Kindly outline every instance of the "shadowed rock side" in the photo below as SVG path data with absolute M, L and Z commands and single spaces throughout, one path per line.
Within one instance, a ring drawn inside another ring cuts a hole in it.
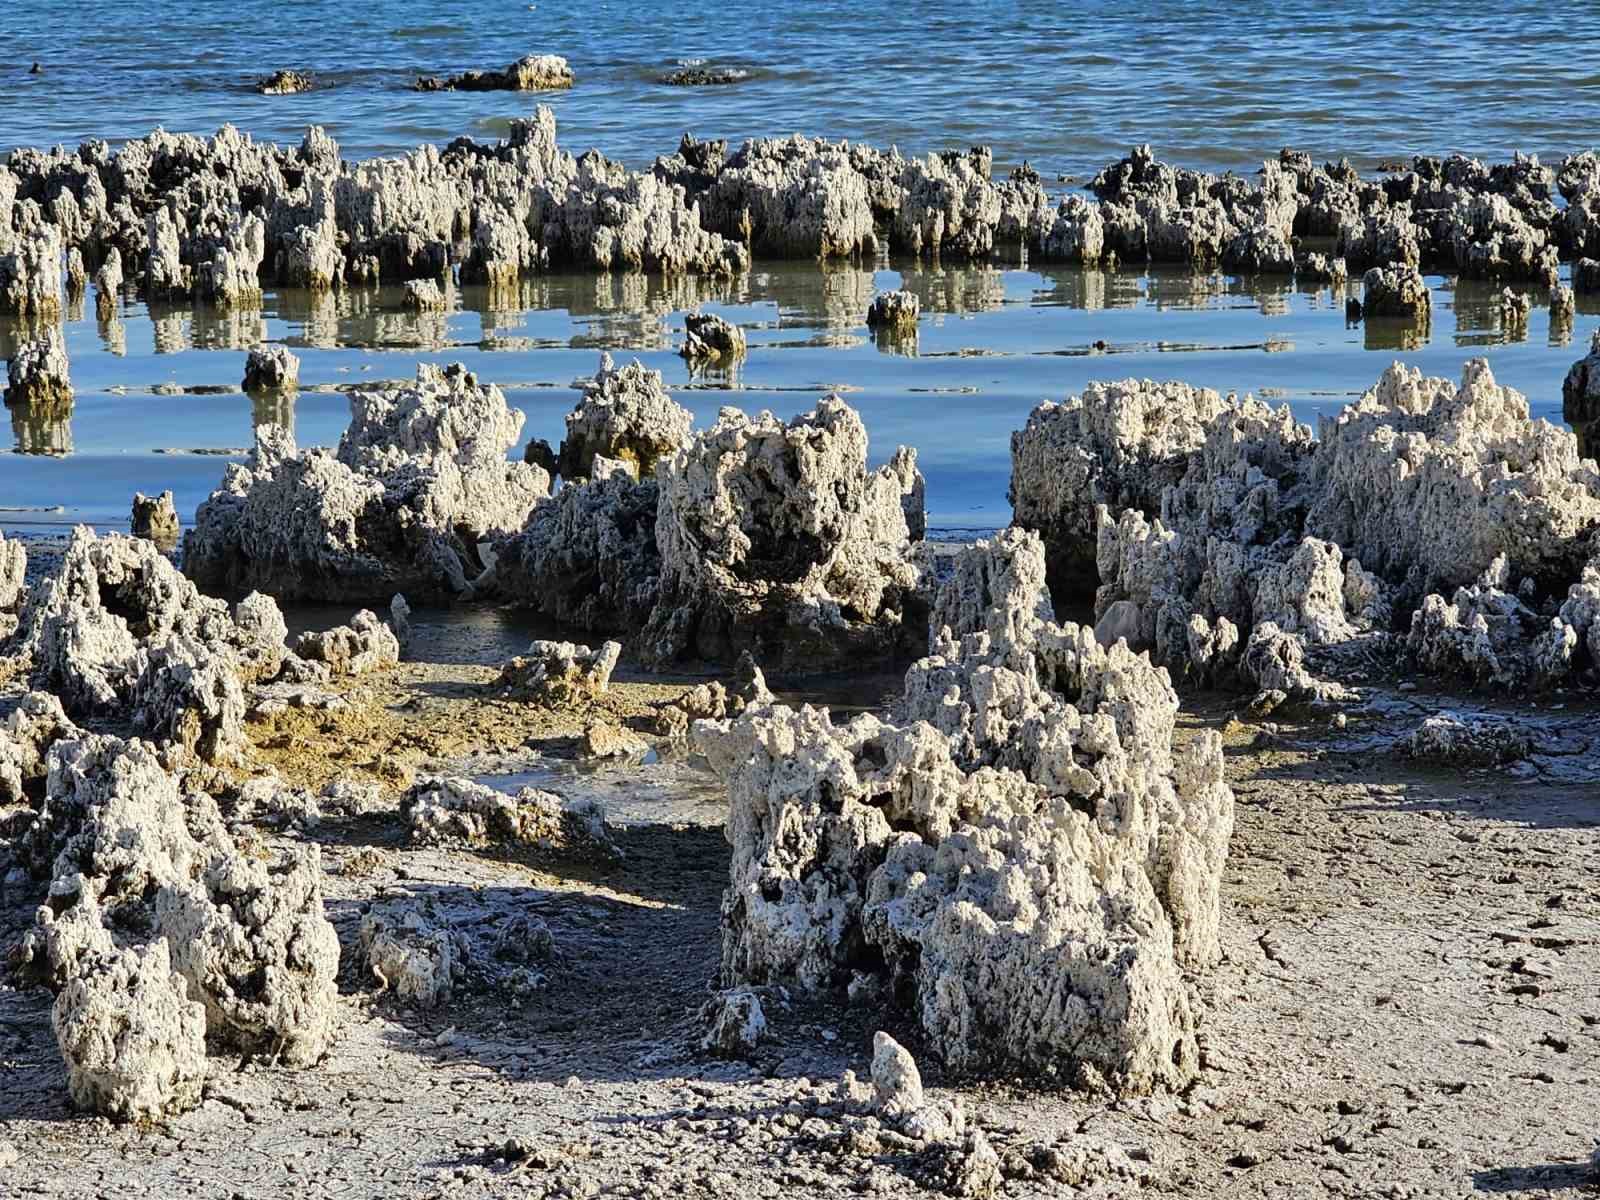
M 949 1066 L 970 1073 L 1022 1072 L 1130 1092 L 1184 1087 L 1197 1071 L 1197 1007 L 1186 977 L 1218 959 L 1218 891 L 1232 825 L 1233 796 L 1222 780 L 1221 744 L 1212 733 L 1174 757 L 1171 738 L 1178 702 L 1165 673 L 1122 645 L 1102 649 L 1088 629 L 1051 620 L 1039 538 L 1015 529 L 963 553 L 934 606 L 931 654 L 907 671 L 903 698 L 885 720 L 866 714 L 837 727 L 824 710 L 753 705 L 735 720 L 699 722 L 694 741 L 728 783 L 733 864 L 723 907 L 723 984 L 784 982 L 810 989 L 880 991 L 908 1008 Z
M 1497 384 L 1483 359 L 1467 363 L 1459 386 L 1395 364 L 1362 399 L 1323 422 L 1317 438 L 1282 408 L 1164 385 L 1129 383 L 1094 387 L 1065 404 L 1041 406 L 1013 442 L 1012 494 L 1017 523 L 1047 537 L 1059 595 L 1076 595 L 1097 578 L 1096 613 L 1102 638 L 1153 650 L 1155 660 L 1214 683 L 1240 683 L 1287 696 L 1323 694 L 1306 669 L 1305 648 L 1329 650 L 1361 638 L 1407 635 L 1404 648 L 1422 668 L 1504 686 L 1537 686 L 1593 671 L 1595 531 L 1600 522 L 1600 477 L 1572 434 L 1530 417 L 1525 397 Z M 1145 408 L 1101 403 L 1110 395 L 1170 394 L 1183 402 Z M 1095 575 L 1086 572 L 1088 505 L 1096 505 Z
M 549 477 L 542 469 L 505 459 L 517 442 L 523 420 L 494 385 L 481 386 L 465 368 L 421 365 L 414 385 L 358 390 L 351 394 L 352 419 L 335 452 L 296 449 L 288 431 L 269 425 L 257 427 L 255 448 L 246 465 L 230 465 L 219 488 L 200 507 L 184 544 L 185 571 L 209 591 L 227 593 L 258 589 L 283 597 L 346 602 L 385 601 L 397 591 L 415 599 L 448 599 L 465 593 L 484 568 L 479 543 L 521 528 L 534 504 L 549 493 Z

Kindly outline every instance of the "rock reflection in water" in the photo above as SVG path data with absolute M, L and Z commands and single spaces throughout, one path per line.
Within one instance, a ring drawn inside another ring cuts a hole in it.
M 25 454 L 49 456 L 64 456 L 73 453 L 71 418 L 73 407 L 70 403 L 63 406 L 49 406 L 23 403 L 9 407 L 16 451 Z

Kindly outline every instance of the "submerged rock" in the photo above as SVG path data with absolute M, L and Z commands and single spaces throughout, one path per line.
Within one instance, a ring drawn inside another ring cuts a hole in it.
M 53 327 L 46 330 L 39 339 L 22 342 L 8 362 L 8 386 L 5 393 L 5 404 L 10 405 L 28 405 L 42 411 L 70 412 L 73 400 L 65 342 L 59 330 Z
M 169 551 L 176 547 L 180 531 L 180 521 L 174 505 L 173 493 L 170 489 L 153 498 L 137 492 L 133 498 L 131 516 L 131 531 L 134 537 L 143 538 L 156 544 L 162 550 Z
M 243 390 L 248 393 L 284 391 L 298 388 L 300 360 L 285 347 L 275 346 L 250 350 L 247 360 L 242 385 Z
M 452 77 L 419 77 L 415 86 L 418 91 L 458 90 L 463 91 L 523 91 L 568 89 L 574 85 L 574 75 L 565 58 L 557 55 L 525 56 L 501 71 L 472 70 Z
M 908 671 L 903 699 L 886 722 L 868 714 L 836 726 L 825 711 L 774 705 L 696 727 L 695 742 L 728 784 L 733 864 L 723 907 L 723 985 L 787 982 L 813 989 L 843 988 L 860 970 L 882 972 L 952 1068 L 1104 1083 L 1128 1093 L 1185 1085 L 1197 1069 L 1196 1012 L 1183 975 L 1217 961 L 1220 876 L 1232 825 L 1232 796 L 1222 779 L 1220 739 L 1207 734 L 1176 756 L 1170 747 L 1177 702 L 1165 674 L 1122 646 L 1102 650 L 1088 629 L 1049 621 L 1042 548 L 1034 535 L 1010 531 L 963 554 L 938 599 L 933 654 Z M 896 1098 L 909 1086 L 909 1072 L 884 1070 Z
M 1374 267 L 1363 276 L 1363 307 L 1365 316 L 1418 318 L 1430 313 L 1431 298 L 1426 283 L 1420 273 L 1413 267 Z
M 692 313 L 685 316 L 686 337 L 681 352 L 683 357 L 692 361 L 726 361 L 742 358 L 746 352 L 746 339 L 742 329 L 716 314 L 700 314 Z
M 886 333 L 903 334 L 915 332 L 920 312 L 920 303 L 916 295 L 908 291 L 899 291 L 881 293 L 873 298 L 866 315 L 866 322 L 869 328 Z
M 549 479 L 540 469 L 505 459 L 521 430 L 522 413 L 509 409 L 498 387 L 481 385 L 460 365 L 443 368 L 423 364 L 414 384 L 358 390 L 350 396 L 352 419 L 335 453 L 319 450 L 297 451 L 288 433 L 275 425 L 258 427 L 256 447 L 246 465 L 230 465 L 219 488 L 200 507 L 184 545 L 185 571 L 204 586 L 217 591 L 263 590 L 277 596 L 336 602 L 385 601 L 398 591 L 414 598 L 446 599 L 465 593 L 484 566 L 479 546 L 521 528 L 534 504 L 548 493 Z
M 918 570 L 910 561 L 910 538 L 902 498 L 908 486 L 892 466 L 868 472 L 866 431 L 859 416 L 835 395 L 786 425 L 767 412 L 754 420 L 733 409 L 723 409 L 716 425 L 658 467 L 661 496 L 655 527 L 662 565 L 660 597 L 640 638 L 642 660 L 656 667 L 688 658 L 730 662 L 746 651 L 787 671 L 817 672 L 883 658 L 922 633 L 916 622 Z
M 317 84 L 309 73 L 290 69 L 280 69 L 257 80 L 254 85 L 254 91 L 264 95 L 283 95 L 303 93 L 313 90 Z

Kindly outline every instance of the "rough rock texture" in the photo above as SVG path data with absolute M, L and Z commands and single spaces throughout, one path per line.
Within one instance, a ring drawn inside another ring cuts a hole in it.
M 1498 766 L 1526 758 L 1533 748 L 1533 738 L 1527 728 L 1506 720 L 1459 715 L 1454 713 L 1440 713 L 1424 719 L 1405 742 L 1405 750 L 1411 757 L 1443 765 L 1461 768 L 1470 767 Z
M 1232 796 L 1221 777 L 1221 742 L 1206 735 L 1175 758 L 1170 749 L 1176 699 L 1165 674 L 1122 646 L 1102 650 L 1088 630 L 1049 621 L 1042 546 L 1030 533 L 1011 531 L 964 554 L 935 604 L 934 653 L 907 672 L 904 698 L 888 723 L 866 714 L 837 727 L 824 711 L 773 706 L 696 727 L 696 743 L 729 785 L 728 837 L 734 848 L 730 887 L 724 898 L 723 984 L 791 982 L 810 988 L 842 987 L 861 972 L 883 971 L 951 1066 L 970 1071 L 1022 1070 L 1136 1091 L 1183 1086 L 1196 1070 L 1195 1011 L 1182 972 L 1216 961 L 1219 879 L 1232 825 Z
M 26 802 L 30 788 L 36 791 L 46 778 L 49 748 L 56 742 L 80 737 L 82 732 L 67 717 L 59 700 L 47 692 L 28 692 L 18 700 L 16 706 L 0 725 L 0 806 Z
M 205 587 L 219 592 L 259 588 L 284 598 L 384 602 L 397 591 L 426 600 L 463 594 L 483 568 L 480 544 L 520 528 L 537 500 L 548 493 L 549 477 L 538 468 L 505 460 L 524 420 L 494 385 L 482 386 L 460 366 L 441 368 L 423 364 L 413 385 L 358 390 L 351 395 L 352 419 L 336 451 L 297 451 L 289 434 L 279 426 L 258 426 L 256 447 L 247 465 L 229 465 L 220 488 L 200 506 L 184 544 L 184 570 Z
M 77 1099 L 115 1116 L 156 1115 L 193 1103 L 205 1039 L 304 1066 L 322 1055 L 330 1037 L 338 958 L 338 939 L 323 913 L 320 865 L 316 848 L 301 849 L 276 862 L 240 851 L 224 828 L 214 802 L 203 794 L 185 796 L 146 744 L 101 736 L 59 742 L 49 751 L 47 792 L 32 835 L 36 861 L 54 864 L 49 904 L 41 908 L 22 957 L 45 973 L 57 990 L 56 1026 Z M 119 1039 L 115 1001 L 134 1000 L 127 1036 Z M 132 988 L 132 997 L 116 996 L 115 988 Z
M 599 809 L 592 801 L 567 803 L 555 794 L 522 787 L 514 796 L 462 778 L 424 776 L 419 779 L 401 800 L 401 815 L 409 827 L 413 841 L 423 844 L 462 842 L 469 844 L 516 843 L 567 856 L 610 858 L 620 857 Z
M 397 636 L 391 627 L 370 610 L 360 610 L 348 624 L 324 631 L 307 631 L 296 640 L 295 653 L 303 660 L 326 664 L 332 676 L 353 676 L 392 667 L 399 662 L 400 648 Z
M 868 472 L 866 431 L 858 415 L 834 395 L 786 425 L 767 412 L 753 420 L 737 410 L 723 409 L 717 424 L 657 469 L 661 493 L 655 530 L 662 563 L 661 595 L 641 637 L 642 659 L 658 666 L 686 658 L 732 662 L 743 650 L 785 670 L 818 671 L 886 656 L 905 640 L 922 636 L 914 618 L 918 572 L 909 560 L 910 540 L 902 499 L 907 484 L 892 466 Z
M 767 1022 L 759 994 L 755 990 L 747 988 L 734 988 L 719 993 L 706 1003 L 701 1012 L 701 1019 L 708 1027 L 701 1043 L 702 1049 L 724 1057 L 737 1058 L 746 1057 L 755 1050 L 766 1033 Z
M 1363 309 L 1366 316 L 1395 317 L 1414 319 L 1425 317 L 1430 311 L 1431 299 L 1429 290 L 1420 272 L 1413 267 L 1373 267 L 1363 277 Z
M 180 531 L 180 521 L 175 508 L 172 490 L 168 490 L 153 498 L 137 492 L 132 501 L 130 525 L 133 536 L 151 541 L 164 550 L 170 550 L 176 547 Z
M 501 71 L 472 70 L 448 78 L 419 77 L 414 89 L 421 91 L 524 91 L 568 89 L 574 85 L 574 75 L 565 57 L 554 55 L 525 56 Z
M 370 973 L 397 1000 L 430 1009 L 448 1000 L 464 971 L 469 948 L 465 937 L 450 929 L 439 926 L 413 905 L 395 906 L 365 915 L 360 926 L 360 947 Z
M 566 418 L 567 433 L 558 453 L 558 470 L 564 482 L 590 478 L 597 456 L 622 462 L 636 479 L 647 480 L 653 476 L 658 462 L 674 454 L 688 441 L 693 417 L 664 391 L 661 373 L 647 369 L 636 360 L 620 369 L 614 368 L 609 354 L 603 354 L 597 374 L 584 384 L 582 399 Z
M 7 540 L 0 533 L 0 640 L 8 639 L 15 626 L 8 626 L 7 622 L 14 619 L 26 596 L 26 572 L 27 556 L 25 546 L 16 539 Z
M 867 311 L 866 322 L 869 328 L 886 333 L 903 334 L 915 332 L 920 314 L 920 302 L 915 294 L 904 290 L 881 293 L 874 297 Z
M 403 305 L 409 312 L 445 312 L 448 307 L 447 300 L 437 281 L 429 279 L 407 281 L 403 296 Z
M 68 1090 L 78 1108 L 122 1121 L 159 1120 L 198 1105 L 205 1074 L 206 1019 L 203 1005 L 189 998 L 186 981 L 172 969 L 167 941 L 159 940 L 149 945 L 117 949 L 109 945 L 85 955 L 75 974 L 54 1000 L 52 1022 L 68 1075 Z
M 62 266 L 64 248 L 62 234 L 55 225 L 43 223 L 32 200 L 18 206 L 22 211 L 22 223 L 16 233 L 7 232 L 6 238 L 0 241 L 0 314 L 19 316 L 51 318 L 60 313 L 63 287 Z
M 746 651 L 739 658 L 731 686 L 718 681 L 696 685 L 677 699 L 658 707 L 654 729 L 658 735 L 672 739 L 685 739 L 694 721 L 704 719 L 720 720 L 738 716 L 748 710 L 770 705 L 774 698 L 767 686 L 764 675 L 750 654 Z
M 280 69 L 258 79 L 253 86 L 257 93 L 265 95 L 283 95 L 303 93 L 313 90 L 316 86 L 314 79 L 309 73 L 291 69 Z
M 5 394 L 5 404 L 35 406 L 40 409 L 70 412 L 73 396 L 64 338 L 58 329 L 50 326 L 38 339 L 23 342 L 16 350 L 7 365 L 8 385 Z
M 608 641 L 597 649 L 568 642 L 537 640 L 531 643 L 526 653 L 510 660 L 503 667 L 496 686 L 514 698 L 552 704 L 566 704 L 597 697 L 605 692 L 622 650 L 620 642 Z
M 626 463 L 598 456 L 591 462 L 588 482 L 566 483 L 553 496 L 536 504 L 521 532 L 496 544 L 494 569 L 476 585 L 479 594 L 491 594 L 575 628 L 599 631 L 633 630 L 643 625 L 657 599 L 661 566 L 655 526 L 660 492 L 655 480 L 636 481 Z
M 1204 444 L 1207 426 L 1228 404 L 1218 392 L 1179 383 L 1128 380 L 1087 385 L 1083 393 L 1058 404 L 1047 402 L 1033 410 L 1024 429 L 1011 434 L 1012 471 L 1009 492 L 1016 525 L 1039 532 L 1046 542 L 1051 594 L 1060 598 L 1091 596 L 1097 583 L 1094 573 L 1098 505 L 1106 505 L 1114 514 L 1130 507 L 1150 516 L 1160 512 L 1162 492 L 1184 476 L 1191 456 Z
M 1590 430 L 1600 418 L 1600 329 L 1592 338 L 1588 354 L 1573 364 L 1565 377 L 1562 388 L 1562 418 L 1571 427 L 1577 439 L 1579 454 L 1592 458 L 1600 453 L 1600 440 L 1591 438 Z
M 251 350 L 247 359 L 241 388 L 248 393 L 282 391 L 298 388 L 300 360 L 282 345 Z
M 36 683 L 58 694 L 69 711 L 86 715 L 125 714 L 181 754 L 198 754 L 204 761 L 229 762 L 243 744 L 243 686 L 275 676 L 283 660 L 282 618 L 268 597 L 253 597 L 243 604 L 237 621 L 225 603 L 202 594 L 149 541 L 115 535 L 98 538 L 85 527 L 78 528 L 58 564 L 34 586 L 22 620 L 21 654 L 32 661 Z
M 715 314 L 690 313 L 685 316 L 685 340 L 681 352 L 683 357 L 692 361 L 732 361 L 743 357 L 747 351 L 745 333 L 738 326 Z

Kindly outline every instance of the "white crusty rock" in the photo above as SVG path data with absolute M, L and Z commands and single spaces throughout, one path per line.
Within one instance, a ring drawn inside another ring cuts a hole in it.
M 1397 317 L 1411 319 L 1426 317 L 1430 311 L 1431 297 L 1425 281 L 1416 267 L 1372 267 L 1363 277 L 1363 313 L 1369 317 Z
M 1600 419 L 1600 329 L 1593 336 L 1588 354 L 1573 364 L 1564 380 L 1562 390 L 1562 418 L 1572 429 L 1577 441 L 1579 453 L 1592 458 L 1600 451 L 1600 439 L 1590 437 L 1590 431 Z
M 1419 665 L 1431 672 L 1506 689 L 1550 686 L 1570 673 L 1581 643 L 1579 631 L 1560 616 L 1545 616 L 1533 610 L 1520 596 L 1505 589 L 1511 584 L 1507 560 L 1501 556 L 1471 585 L 1456 589 L 1452 600 L 1431 592 L 1412 615 L 1407 647 Z M 1569 604 L 1564 615 L 1575 615 L 1579 606 Z
M 718 993 L 701 1008 L 700 1019 L 708 1026 L 701 1043 L 701 1049 L 728 1058 L 744 1057 L 752 1053 L 767 1034 L 767 1021 L 758 991 L 748 988 L 732 988 Z
M 185 571 L 204 586 L 221 592 L 258 588 L 276 596 L 330 601 L 385 601 L 398 590 L 414 597 L 447 599 L 465 593 L 484 566 L 480 546 L 521 528 L 536 501 L 548 494 L 549 478 L 541 469 L 505 459 L 524 421 L 494 385 L 482 386 L 460 365 L 443 368 L 421 364 L 414 385 L 356 390 L 351 396 L 352 419 L 335 452 L 296 449 L 288 432 L 277 426 L 258 426 L 256 447 L 247 465 L 229 465 L 221 486 L 200 507 L 184 543 Z
M 122 1121 L 155 1121 L 176 1115 L 198 1104 L 205 1076 L 206 1022 L 204 1006 L 190 998 L 185 979 L 172 970 L 168 943 L 162 939 L 145 946 L 115 947 L 108 945 L 86 955 L 75 973 L 57 995 L 52 1010 L 52 1025 L 66 1066 L 69 1092 L 75 1107 Z
M 246 393 L 290 390 L 298 387 L 300 360 L 284 346 L 251 349 L 247 358 L 242 386 Z
M 64 244 L 58 227 L 40 219 L 38 207 L 31 200 L 18 205 L 22 219 L 15 234 L 8 228 L 0 242 L 0 315 L 51 318 L 61 312 L 63 284 L 62 267 Z
M 919 572 L 910 559 L 910 538 L 903 499 L 909 487 L 903 470 L 894 465 L 868 471 L 866 430 L 859 416 L 836 396 L 785 425 L 767 411 L 754 420 L 734 409 L 722 409 L 717 424 L 659 467 L 660 500 L 655 528 L 662 564 L 661 593 L 640 640 L 644 662 L 657 666 L 688 658 L 731 662 L 744 650 L 782 669 L 815 672 L 886 656 L 901 642 L 922 638 L 914 618 Z
M 597 649 L 569 642 L 538 640 L 532 642 L 524 655 L 515 657 L 505 663 L 495 686 L 511 697 L 556 705 L 593 699 L 605 693 L 622 650 L 620 642 L 607 641 Z
M 302 660 L 326 664 L 332 676 L 354 676 L 395 666 L 399 661 L 400 648 L 398 638 L 389 625 L 369 609 L 356 612 L 349 624 L 324 631 L 307 631 L 296 640 L 295 652 Z
M 17 614 L 23 603 L 27 592 L 26 577 L 27 554 L 24 544 L 15 538 L 8 540 L 0 533 L 0 642 L 4 642 L 14 632 Z
M 281 617 L 271 600 L 262 596 L 241 607 L 243 619 L 237 622 L 226 603 L 201 594 L 150 541 L 117 535 L 96 536 L 85 527 L 77 528 L 61 560 L 34 585 L 22 623 L 21 653 L 31 660 L 37 685 L 57 693 L 70 712 L 91 715 L 130 713 L 137 725 L 165 741 L 172 750 L 213 762 L 230 761 L 243 746 L 243 687 L 276 674 L 282 662 Z
M 50 326 L 39 338 L 21 343 L 7 364 L 8 386 L 5 393 L 5 402 L 9 405 L 27 405 L 42 409 L 70 412 L 74 400 L 64 339 L 59 329 Z
M 421 776 L 402 799 L 400 809 L 414 842 L 421 844 L 466 844 L 516 843 L 563 855 L 606 858 L 621 857 L 600 809 L 590 801 L 567 802 L 556 794 L 525 787 L 511 795 L 463 778 Z
M 916 331 L 920 310 L 920 302 L 915 294 L 904 290 L 879 293 L 873 298 L 866 315 L 866 322 L 869 328 L 888 334 L 908 334 Z
M 403 305 L 409 312 L 443 312 L 447 310 L 447 300 L 437 281 L 432 279 L 406 281 L 403 297 Z
M 1530 730 L 1515 722 L 1491 717 L 1442 712 L 1425 718 L 1406 740 L 1404 749 L 1411 757 L 1445 766 L 1460 767 L 1497 766 L 1527 758 L 1534 747 Z
M 961 1070 L 1024 1071 L 1137 1091 L 1185 1085 L 1197 1069 L 1196 1010 L 1183 975 L 1217 960 L 1220 876 L 1232 827 L 1232 795 L 1222 779 L 1220 739 L 1207 734 L 1175 756 L 1171 748 L 1177 701 L 1165 674 L 1123 646 L 1102 649 L 1088 629 L 1049 621 L 1042 548 L 1036 536 L 1014 529 L 965 553 L 935 605 L 934 653 L 907 672 L 903 699 L 886 722 L 868 714 L 836 726 L 825 711 L 776 705 L 749 709 L 737 720 L 697 724 L 695 743 L 729 784 L 732 878 L 723 905 L 723 985 L 788 982 L 811 988 L 842 987 L 874 960 L 951 1066 Z
M 558 470 L 564 482 L 590 478 L 594 472 L 594 460 L 598 457 L 622 462 L 636 480 L 651 479 L 658 462 L 676 453 L 689 439 L 692 422 L 690 413 L 671 399 L 662 386 L 662 373 L 646 368 L 636 360 L 619 369 L 614 368 L 609 354 L 603 354 L 596 375 L 584 383 L 580 403 L 566 416 L 566 434 L 558 454 Z
M 143 538 L 156 544 L 159 549 L 168 550 L 175 548 L 180 532 L 180 522 L 175 507 L 172 490 L 167 490 L 152 498 L 140 492 L 134 495 L 131 511 L 131 531 L 134 537 Z
M 682 357 L 692 361 L 729 361 L 744 357 L 746 351 L 746 337 L 740 327 L 715 314 L 690 313 L 685 316 L 685 340 L 681 351 Z
M 1207 426 L 1229 402 L 1217 392 L 1184 384 L 1130 379 L 1086 386 L 1082 394 L 1060 403 L 1046 402 L 1033 410 L 1024 428 L 1012 434 L 1010 496 L 1016 525 L 1039 532 L 1046 544 L 1052 594 L 1063 597 L 1092 595 L 1096 584 L 1094 572 L 1098 534 L 1096 507 L 1105 504 L 1114 515 L 1129 507 L 1152 517 L 1160 512 L 1162 492 L 1184 476 L 1191 456 L 1204 445 Z
M 66 715 L 59 700 L 48 692 L 25 693 L 0 724 L 0 805 L 19 804 L 27 799 L 26 787 L 43 784 L 47 771 L 48 750 L 58 741 L 76 739 L 82 732 Z
M 767 686 L 764 675 L 749 652 L 743 652 L 738 660 L 733 681 L 728 685 L 718 681 L 695 685 L 674 700 L 660 705 L 656 712 L 655 731 L 658 735 L 673 739 L 685 739 L 695 721 L 705 719 L 719 720 L 740 715 L 747 710 L 772 704 L 774 698 Z
M 546 54 L 524 56 L 501 71 L 470 70 L 458 75 L 445 78 L 419 77 L 415 85 L 417 91 L 524 91 L 568 89 L 574 85 L 574 75 L 566 59 L 559 55 Z
M 414 905 L 392 905 L 364 916 L 359 933 L 361 951 L 369 971 L 386 992 L 403 1002 L 430 1009 L 449 999 L 465 972 L 469 946 L 462 934 L 434 922 Z

